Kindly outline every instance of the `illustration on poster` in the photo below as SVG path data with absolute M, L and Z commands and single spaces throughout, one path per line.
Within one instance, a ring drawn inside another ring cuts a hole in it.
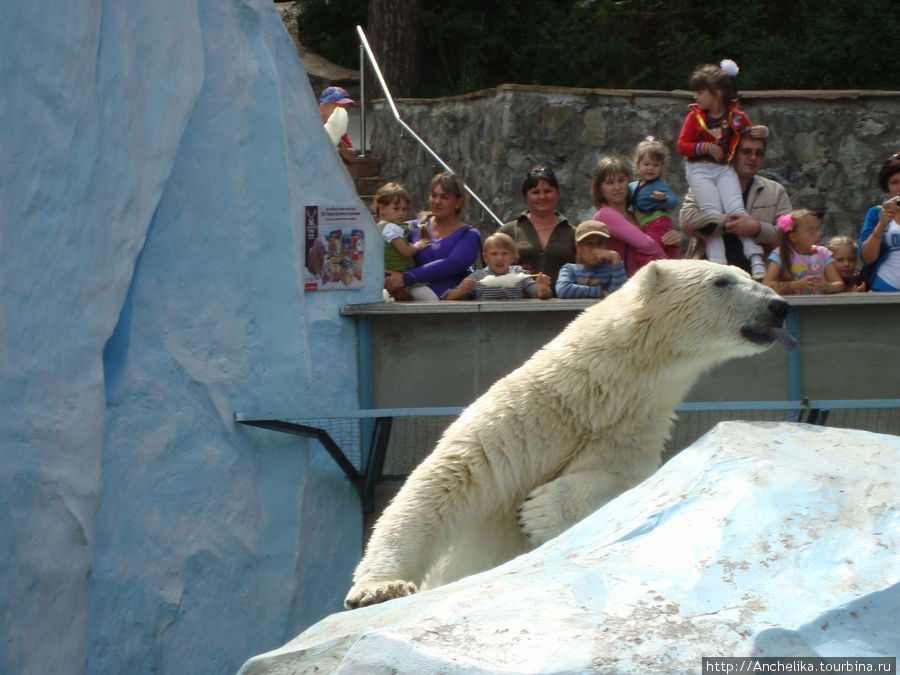
M 363 288 L 363 271 L 365 246 L 364 217 L 360 209 L 351 206 L 339 207 L 308 205 L 305 212 L 306 254 L 304 290 L 309 291 Z

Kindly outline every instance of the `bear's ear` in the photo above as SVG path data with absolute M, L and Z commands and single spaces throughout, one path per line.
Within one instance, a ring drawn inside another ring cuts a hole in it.
M 665 272 L 661 265 L 656 261 L 651 261 L 640 270 L 641 276 L 639 281 L 642 295 L 646 297 L 652 297 L 656 292 L 663 281 Z

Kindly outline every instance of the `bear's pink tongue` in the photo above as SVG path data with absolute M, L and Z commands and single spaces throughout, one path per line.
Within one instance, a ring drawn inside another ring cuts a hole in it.
M 798 343 L 796 339 L 782 327 L 770 327 L 768 330 L 771 335 L 781 342 L 785 349 L 789 352 L 793 350 L 797 345 Z

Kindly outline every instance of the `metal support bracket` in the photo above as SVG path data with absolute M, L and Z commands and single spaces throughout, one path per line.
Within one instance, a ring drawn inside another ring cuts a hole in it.
M 359 494 L 364 512 L 372 512 L 375 508 L 375 491 L 382 474 L 393 418 L 389 417 L 379 417 L 375 419 L 365 465 L 364 473 L 360 473 L 328 432 L 324 429 L 295 422 L 276 419 L 248 419 L 236 412 L 234 418 L 236 423 L 314 439 L 320 443 L 334 460 L 354 486 Z

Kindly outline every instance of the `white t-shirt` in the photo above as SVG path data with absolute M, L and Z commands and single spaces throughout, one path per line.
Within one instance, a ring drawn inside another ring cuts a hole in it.
M 891 221 L 886 228 L 882 240 L 882 252 L 887 252 L 883 261 L 878 267 L 877 272 L 877 277 L 884 282 L 895 288 L 900 288 L 900 225 L 895 221 Z
M 388 243 L 392 242 L 394 239 L 399 238 L 405 239 L 406 233 L 402 227 L 394 223 L 387 221 L 380 221 L 379 226 L 383 223 L 382 230 L 382 235 L 385 242 Z

